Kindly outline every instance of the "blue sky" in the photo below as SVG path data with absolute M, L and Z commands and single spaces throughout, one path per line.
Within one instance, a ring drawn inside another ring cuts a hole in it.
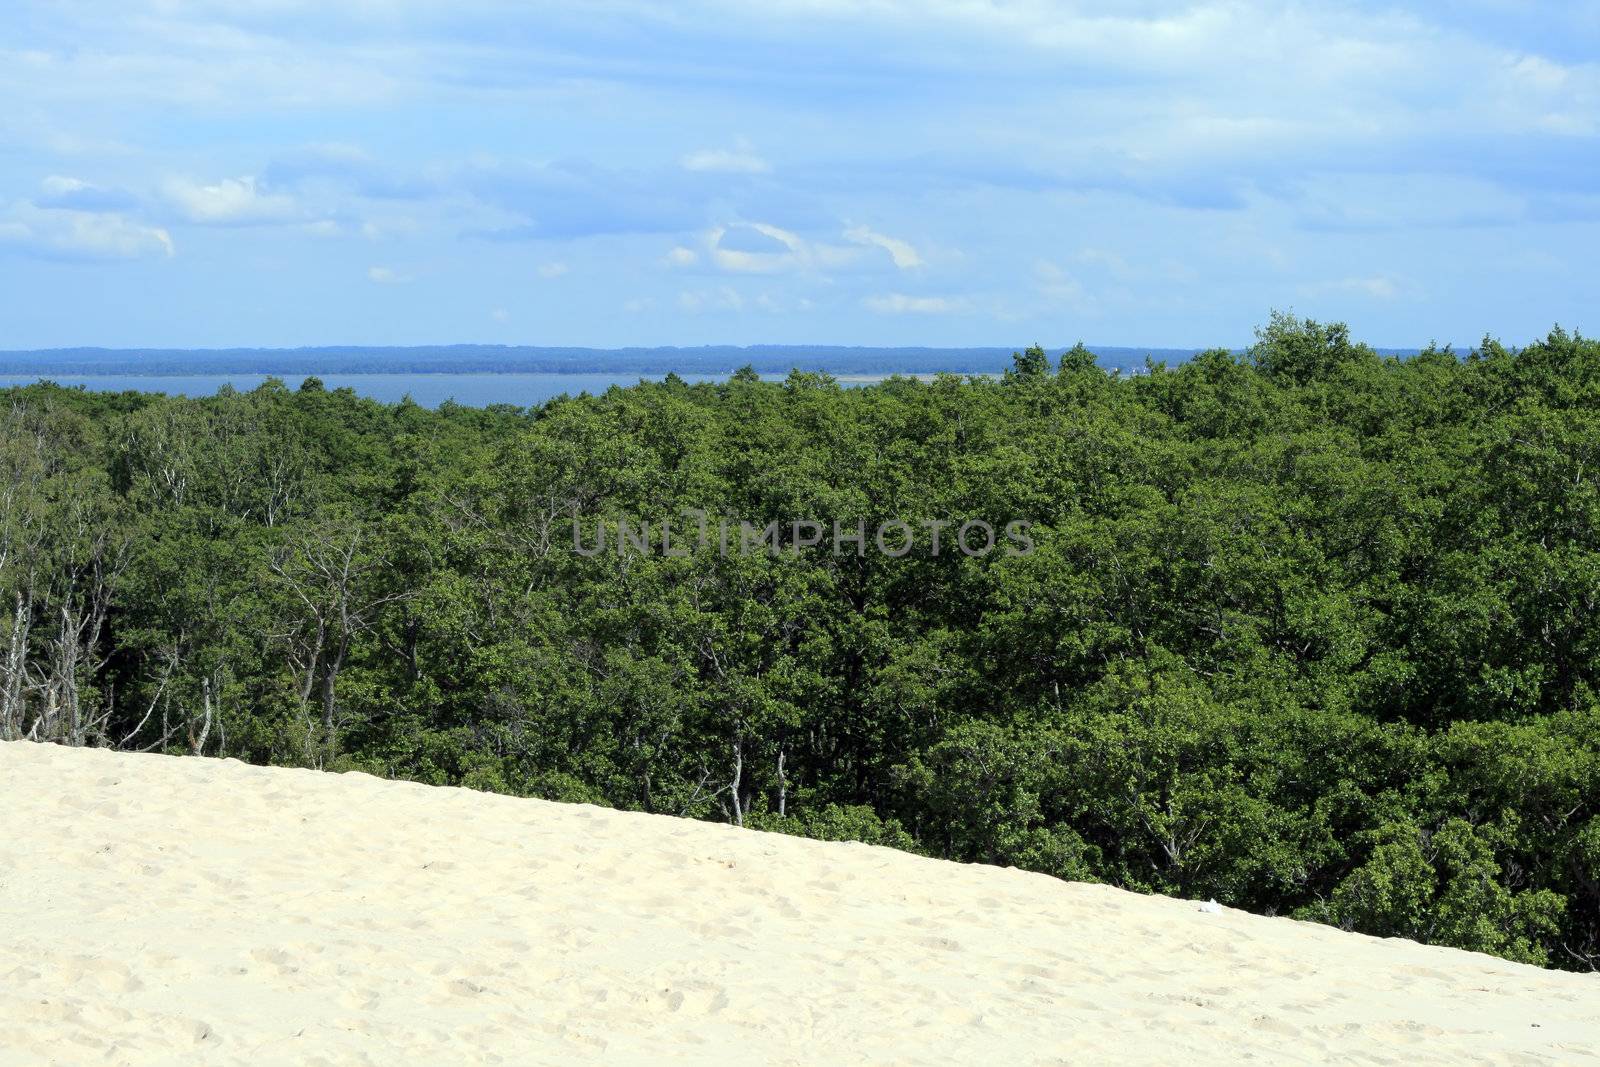
M 1349 322 L 1358 336 L 1381 345 L 1532 339 L 1557 322 L 1593 331 L 1600 286 L 1600 2 L 1407 4 L 1129 3 L 1096 6 L 1040 0 L 766 0 L 762 3 L 464 0 L 7 0 L 0 28 L 0 349 L 69 346 L 270 346 L 473 342 L 601 346 L 724 343 L 1197 345 L 1245 343 L 1273 307 Z

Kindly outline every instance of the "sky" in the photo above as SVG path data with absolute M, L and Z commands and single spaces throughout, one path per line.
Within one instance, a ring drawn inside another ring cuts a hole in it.
M 0 349 L 480 343 L 599 346 L 785 343 L 952 346 L 1092 343 L 1176 347 L 1245 344 L 1274 308 L 1349 323 L 1356 337 L 1383 346 L 1534 340 L 1554 326 L 1600 328 L 1600 0 L 1569 2 L 1083 4 L 1045 0 L 675 0 L 8 0 L 0 9 Z

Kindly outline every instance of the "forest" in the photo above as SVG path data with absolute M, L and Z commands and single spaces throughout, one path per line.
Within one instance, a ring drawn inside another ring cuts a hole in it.
M 34 386 L 3 390 L 0 413 L 0 738 L 238 758 L 650 811 L 1104 882 L 1577 970 L 1600 969 L 1600 343 L 1556 329 L 1536 343 L 1386 357 L 1332 325 L 1275 313 L 1246 352 L 1212 349 L 1180 365 L 1107 372 L 1082 345 L 1054 358 L 1033 346 L 1002 377 L 903 378 L 854 389 L 812 372 L 769 383 L 747 369 L 723 383 L 656 382 L 524 408 L 384 405 L 310 381 L 191 399 Z M 947 518 L 1030 522 L 1033 552 L 883 554 L 782 546 L 777 552 L 578 553 L 573 536 L 600 523 L 687 510 L 759 524 L 805 516 L 848 523 Z

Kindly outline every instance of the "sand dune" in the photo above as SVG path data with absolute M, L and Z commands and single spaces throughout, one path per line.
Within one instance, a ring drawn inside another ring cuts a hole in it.
M 693 822 L 305 771 L 8 743 L 0 747 L 0 1064 L 943 1063 L 1600 1063 L 1600 977 L 1550 972 L 1467 954 L 999 869 L 935 862 L 866 846 L 816 843 Z

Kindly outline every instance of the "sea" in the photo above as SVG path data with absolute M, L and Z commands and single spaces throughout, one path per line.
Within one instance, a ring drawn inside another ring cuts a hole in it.
M 687 382 L 724 382 L 740 366 L 748 366 L 766 380 L 783 381 L 791 368 L 828 372 L 844 387 L 872 384 L 896 374 L 927 378 L 939 373 L 993 377 L 1012 365 L 1012 349 L 994 347 L 954 349 L 771 345 L 607 349 L 465 345 L 396 348 L 330 347 L 296 349 L 72 349 L 0 351 L 0 388 L 44 381 L 95 391 L 156 393 L 194 397 L 212 396 L 225 386 L 247 392 L 274 376 L 294 389 L 312 372 L 330 389 L 349 389 L 359 395 L 391 404 L 409 399 L 430 409 L 448 401 L 473 408 L 501 404 L 531 409 L 562 395 L 599 394 L 613 387 L 662 380 L 671 369 Z M 1097 346 L 1092 349 L 1101 368 L 1131 375 L 1143 374 L 1153 363 L 1179 365 L 1199 350 Z M 1378 354 L 1406 358 L 1418 350 L 1380 348 Z
M 870 384 L 897 373 L 927 377 L 936 372 L 993 376 L 1012 365 L 1012 349 L 998 347 L 956 349 L 770 345 L 600 349 L 517 346 L 453 345 L 394 348 L 352 346 L 291 349 L 120 349 L 86 348 L 0 352 L 0 386 L 29 384 L 42 379 L 95 391 L 131 391 L 195 397 L 215 395 L 224 386 L 247 392 L 273 376 L 295 389 L 308 374 L 316 374 L 328 389 L 348 388 L 361 395 L 392 404 L 408 397 L 420 406 L 435 407 L 447 401 L 478 407 L 498 404 L 533 408 L 561 395 L 599 394 L 612 387 L 662 379 L 671 370 L 690 383 L 724 381 L 740 366 L 749 366 L 765 379 L 783 381 L 791 368 L 828 371 L 843 387 Z M 1096 348 L 1100 365 L 1135 373 L 1151 358 L 1181 363 L 1194 349 Z

